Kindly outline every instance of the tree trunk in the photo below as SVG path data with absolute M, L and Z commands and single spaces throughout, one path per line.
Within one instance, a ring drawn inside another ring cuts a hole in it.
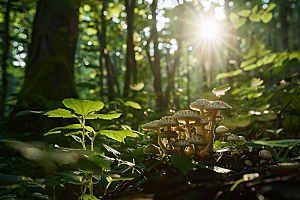
M 281 51 L 288 49 L 288 38 L 289 24 L 285 17 L 287 17 L 290 4 L 285 1 L 282 1 L 280 4 L 280 15 L 281 29 Z
M 9 19 L 10 21 L 9 14 L 11 6 L 10 1 L 8 1 L 7 4 L 6 10 L 4 14 L 5 19 L 4 28 L 4 34 L 5 32 L 3 44 L 4 48 L 2 59 L 2 63 L 1 68 L 2 74 L 1 79 L 2 87 L 0 103 L 0 118 L 2 118 L 4 117 L 5 109 L 5 102 L 7 94 L 8 86 L 7 73 L 6 69 L 7 67 L 7 63 L 6 63 L 9 53 L 10 32 L 9 29 Z
M 125 0 L 125 4 L 127 16 L 127 24 L 128 22 L 127 31 L 127 49 L 126 64 L 126 68 L 125 81 L 124 88 L 123 97 L 128 97 L 129 93 L 129 87 L 131 80 L 131 74 L 133 74 L 133 83 L 136 84 L 137 82 L 137 71 L 134 48 L 133 39 L 133 27 L 134 9 L 136 4 L 136 0 L 131 0 L 131 2 L 129 5 L 129 0 Z

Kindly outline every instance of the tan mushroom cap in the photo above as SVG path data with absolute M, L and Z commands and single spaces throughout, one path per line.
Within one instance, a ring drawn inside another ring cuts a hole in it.
M 187 129 L 181 126 L 175 126 L 173 129 L 173 131 L 186 132 L 187 130 Z
M 172 117 L 176 119 L 181 122 L 185 122 L 187 120 L 192 121 L 196 121 L 197 119 L 201 119 L 201 115 L 198 114 L 190 110 L 182 110 L 178 112 L 173 115 Z
M 244 142 L 246 140 L 244 136 L 238 136 L 240 142 Z
M 205 105 L 209 103 L 210 102 L 206 99 L 199 99 L 195 101 L 190 104 L 190 108 L 193 110 L 201 111 L 199 110 L 204 108 L 205 106 Z
M 193 144 L 201 146 L 205 146 L 206 144 L 206 142 L 202 136 L 197 134 L 195 134 L 193 135 L 187 139 L 187 143 L 188 142 L 191 144 Z
M 143 150 L 144 153 L 147 154 L 161 154 L 161 152 L 159 148 L 160 147 L 158 147 L 153 144 L 150 144 L 146 146 Z
M 226 103 L 222 101 L 212 101 L 203 108 L 207 111 L 214 110 L 224 110 L 231 109 L 232 107 Z
M 191 145 L 187 140 L 183 139 L 178 139 L 180 140 L 177 140 L 174 142 L 172 144 L 173 147 L 187 147 Z
M 239 141 L 239 137 L 237 135 L 233 134 L 232 134 L 227 137 L 227 141 Z
M 267 150 L 261 150 L 258 155 L 260 157 L 264 159 L 270 160 L 271 158 L 272 160 L 272 154 Z
M 162 132 L 160 136 L 162 137 L 160 138 L 177 138 L 178 137 L 178 133 L 177 135 L 176 131 L 166 131 Z
M 190 125 L 192 125 L 196 127 L 200 126 L 207 125 L 210 123 L 208 119 L 204 118 L 199 119 L 201 120 L 196 120 L 195 122 Z
M 244 163 L 246 166 L 251 167 L 252 166 L 252 162 L 249 160 L 245 160 Z
M 179 124 L 177 120 L 178 119 L 176 119 L 171 116 L 166 116 L 164 117 L 159 120 L 158 121 L 157 123 L 161 126 L 178 126 Z
M 142 124 L 142 129 L 145 130 L 152 130 L 157 131 L 160 127 L 159 123 L 158 125 L 159 120 L 156 120 L 152 121 L 143 125 Z
M 225 126 L 220 126 L 216 128 L 215 131 L 216 134 L 227 133 L 229 132 L 229 129 Z

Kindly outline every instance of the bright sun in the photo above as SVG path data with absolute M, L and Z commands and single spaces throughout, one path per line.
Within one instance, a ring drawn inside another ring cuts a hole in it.
M 219 25 L 216 21 L 208 20 L 210 21 L 205 21 L 201 24 L 200 28 L 201 36 L 208 39 L 210 38 L 211 39 L 215 38 L 218 34 L 219 30 Z

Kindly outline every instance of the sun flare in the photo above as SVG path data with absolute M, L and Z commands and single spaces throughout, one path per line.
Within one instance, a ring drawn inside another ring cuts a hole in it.
M 220 31 L 219 29 L 219 25 L 216 21 L 210 20 L 208 21 L 204 21 L 200 26 L 200 28 L 201 36 L 208 39 L 209 38 L 214 38 L 218 36 L 218 32 Z

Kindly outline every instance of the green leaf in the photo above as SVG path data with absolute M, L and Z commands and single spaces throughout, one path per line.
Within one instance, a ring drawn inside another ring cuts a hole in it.
M 255 50 L 250 50 L 248 54 L 245 56 L 244 55 L 244 59 L 249 59 L 253 57 L 254 56 L 256 56 L 257 51 Z
M 99 134 L 106 135 L 108 137 L 118 141 L 121 142 L 125 143 L 124 139 L 128 136 L 131 137 L 138 137 L 139 135 L 134 132 L 130 130 L 103 130 L 99 131 L 101 133 Z
M 296 145 L 300 143 L 300 140 L 298 139 L 283 139 L 281 140 L 271 140 L 267 141 L 259 140 L 246 142 L 246 144 L 250 144 L 248 145 L 255 144 L 264 145 L 278 147 L 289 147 L 293 148 Z
M 216 76 L 216 80 L 217 80 L 228 77 L 236 76 L 242 73 L 244 71 L 240 69 L 236 69 L 238 70 L 227 72 L 229 73 L 221 73 Z
M 97 30 L 93 28 L 88 28 L 86 29 L 87 35 L 92 35 L 97 33 Z
M 277 55 L 277 53 L 275 53 L 269 56 L 264 58 L 264 64 L 266 65 L 273 62 Z
M 90 113 L 96 111 L 100 110 L 104 107 L 104 103 L 100 101 L 93 101 L 78 99 L 68 98 L 70 99 L 64 99 L 62 103 L 68 108 L 72 109 L 76 112 L 75 113 L 82 115 L 84 117 Z
M 234 28 L 237 29 L 244 25 L 246 23 L 247 19 L 245 18 L 241 18 L 238 22 L 234 24 Z
M 97 85 L 86 82 L 83 82 L 75 84 L 76 87 L 87 88 L 91 89 L 95 89 L 97 87 L 95 86 Z
M 122 113 L 114 113 L 112 114 L 88 114 L 86 117 L 86 119 L 101 119 L 110 120 L 115 119 L 120 117 Z
M 293 52 L 289 54 L 289 60 L 296 59 L 299 61 L 300 61 L 300 49 L 299 51 Z
M 45 132 L 44 136 L 48 135 L 61 133 L 60 129 L 61 130 L 71 129 L 82 129 L 81 124 L 70 124 L 72 125 L 68 125 L 63 127 L 57 127 L 52 129 L 46 133 Z M 84 128 L 90 132 L 94 132 L 94 129 L 93 128 L 89 126 L 85 126 L 86 127 Z M 80 132 L 71 132 L 74 134 L 78 134 Z M 67 136 L 71 134 L 71 133 L 65 135 L 67 135 Z
M 252 64 L 248 66 L 243 69 L 245 71 L 247 71 L 257 68 L 257 65 L 256 64 Z
M 264 12 L 263 17 L 262 19 L 263 23 L 267 23 L 270 22 L 273 17 L 273 14 L 271 13 L 265 13 Z
M 141 105 L 137 103 L 132 101 L 127 101 L 123 104 L 126 106 L 129 106 L 136 109 L 140 109 L 143 107 L 139 106 Z
M 272 52 L 272 50 L 265 50 L 259 54 L 258 53 L 258 57 L 261 57 L 266 55 Z
M 252 9 L 252 14 L 256 14 L 258 9 L 258 5 L 255 5 Z
M 243 68 L 251 64 L 256 61 L 256 57 L 255 57 L 253 58 L 252 58 L 242 62 L 240 66 L 242 68 Z
M 264 58 L 259 59 L 256 63 L 257 67 L 263 66 L 262 65 L 264 62 Z
M 101 167 L 107 170 L 111 170 L 110 164 L 107 162 L 101 159 L 99 156 L 95 155 L 91 155 L 89 156 L 91 160 L 92 161 Z
M 237 13 L 239 15 L 243 17 L 247 17 L 251 14 L 251 10 L 241 10 L 241 11 Z
M 192 159 L 188 156 L 180 154 L 172 154 L 170 159 L 173 165 L 178 168 L 185 174 L 190 170 L 194 168 L 196 165 L 192 163 Z
M 235 13 L 231 12 L 229 16 L 230 21 L 233 23 L 233 24 L 238 22 L 240 17 Z
M 64 109 L 58 108 L 60 109 L 52 110 L 51 110 L 45 113 L 44 115 L 47 115 L 49 117 L 56 117 L 71 118 L 76 118 L 76 115 L 71 113 L 71 111 Z
M 34 114 L 45 113 L 45 111 L 35 111 L 25 110 L 27 111 L 23 111 L 17 112 L 18 113 L 14 114 L 14 118 L 16 118 L 20 116 L 24 116 L 30 114 Z
M 135 159 L 141 154 L 142 154 L 143 150 L 145 146 L 145 145 L 142 146 L 136 149 L 132 152 L 132 156 L 134 160 Z
M 98 200 L 100 199 L 95 196 L 86 194 L 80 197 L 81 198 L 84 200 Z
M 261 18 L 261 16 L 258 12 L 258 14 L 253 14 L 249 16 L 249 19 L 254 22 L 260 22 Z
M 268 6 L 266 10 L 266 12 L 269 12 L 275 8 L 277 4 L 272 2 L 269 4 L 268 5 Z

